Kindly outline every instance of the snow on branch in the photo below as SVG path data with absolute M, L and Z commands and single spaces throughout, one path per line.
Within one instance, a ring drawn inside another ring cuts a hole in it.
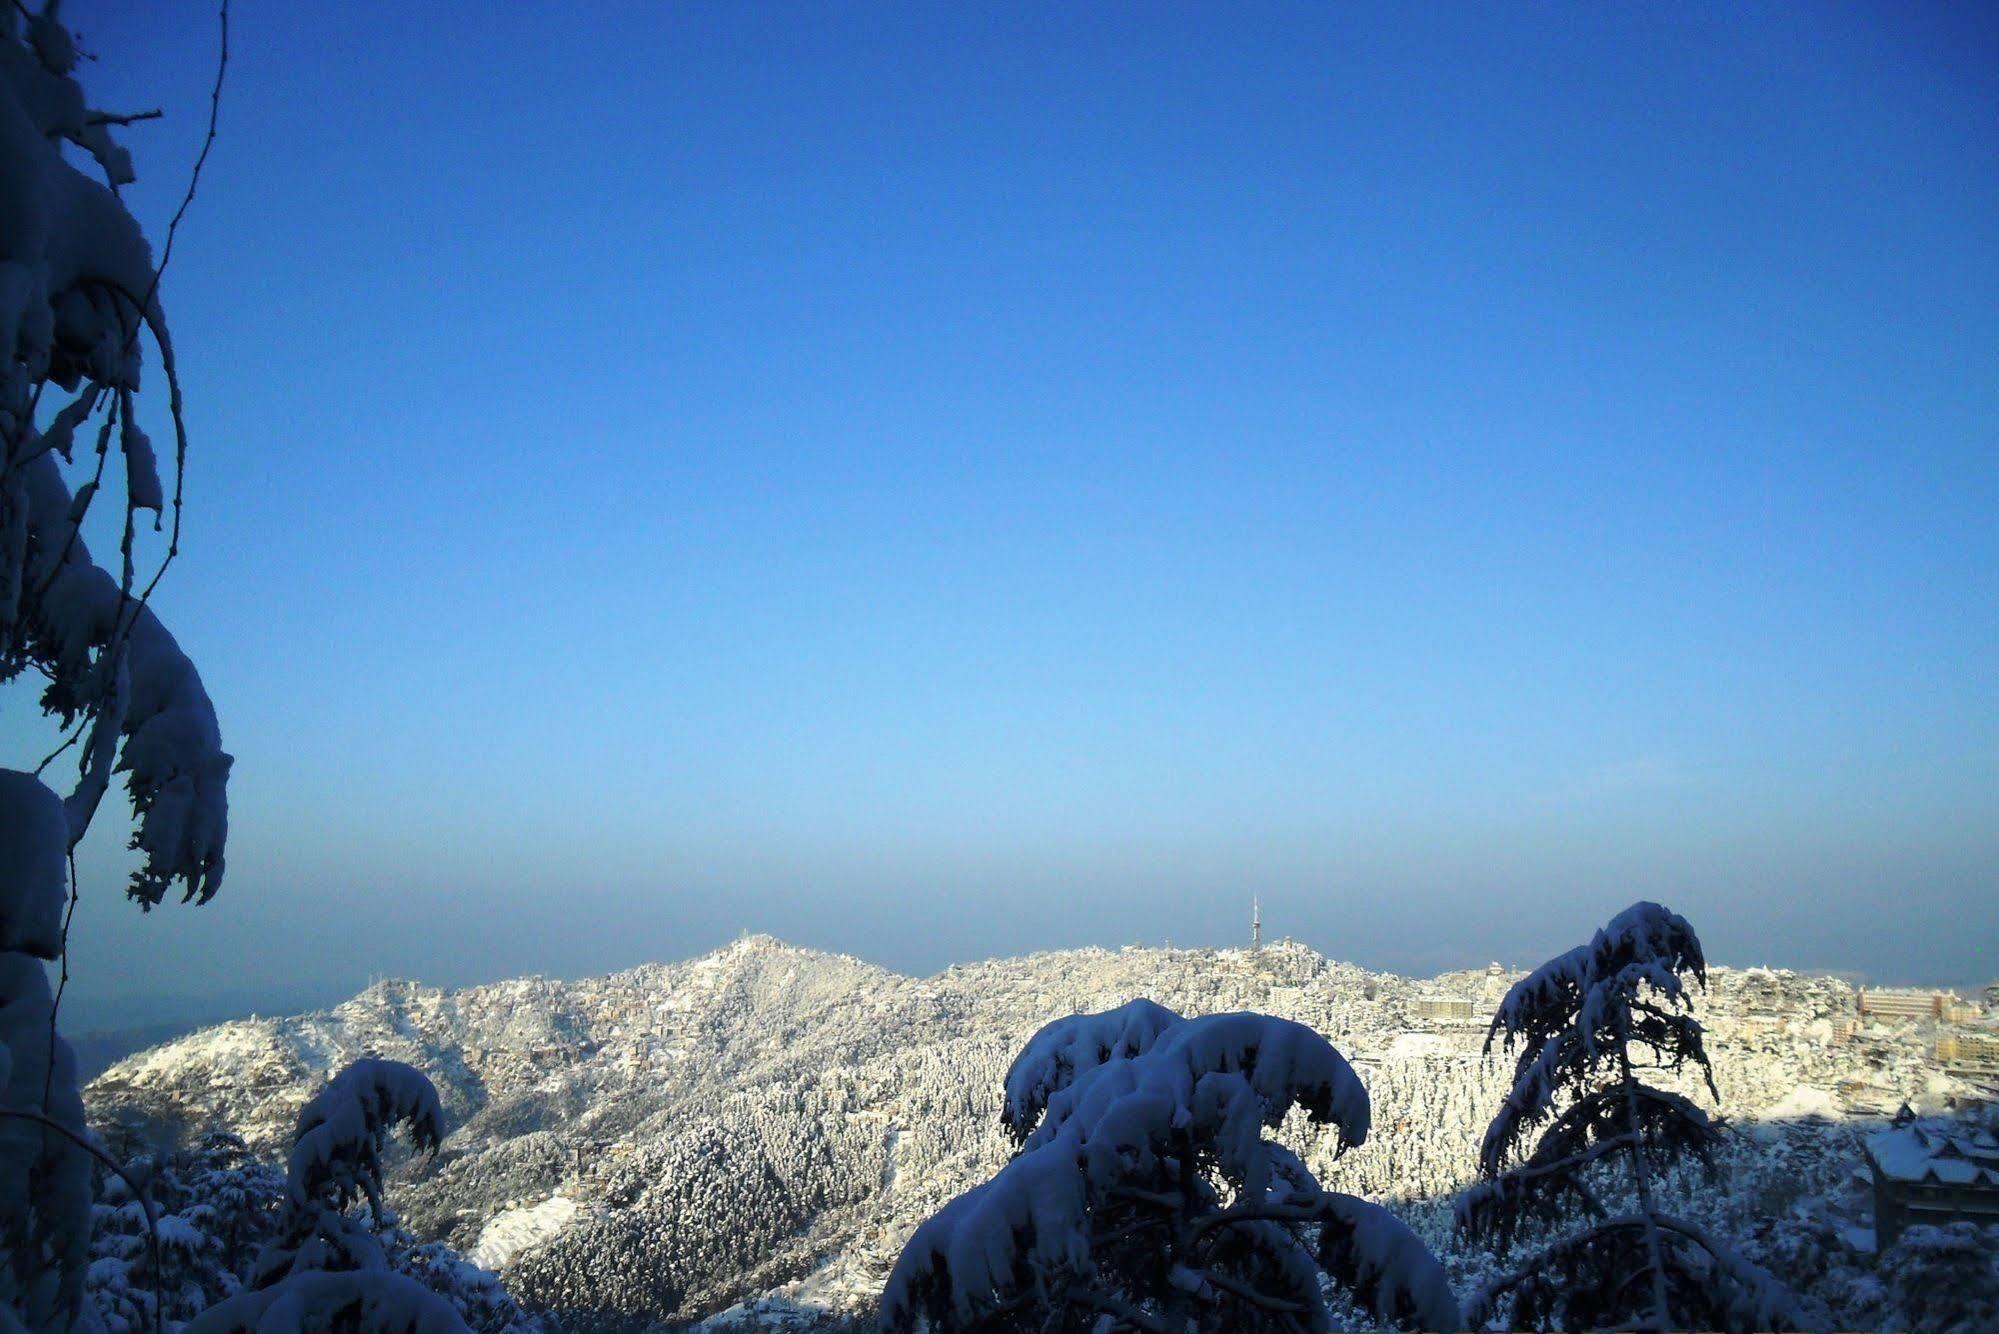
M 68 823 L 61 800 L 30 773 L 0 769 L 0 861 L 0 951 L 19 951 L 41 959 L 53 959 L 60 950 L 63 909 L 67 894 Z
M 288 1167 L 287 1206 L 303 1210 L 329 1203 L 343 1210 L 363 1195 L 376 1215 L 381 1215 L 382 1149 L 388 1136 L 398 1125 L 406 1126 L 416 1147 L 425 1152 L 435 1151 L 443 1136 L 443 1113 L 438 1094 L 429 1079 L 413 1067 L 398 1061 L 368 1058 L 351 1063 L 325 1084 L 300 1112 Z
M 1371 1125 L 1368 1094 L 1349 1064 L 1321 1035 L 1295 1022 L 1247 1012 L 1180 1020 L 1158 1006 L 1136 1002 L 1111 1012 L 1056 1021 L 1036 1034 L 1008 1074 L 1008 1127 L 1025 1136 L 1018 1154 L 992 1179 L 953 1200 L 916 1230 L 899 1256 L 881 1300 L 884 1329 L 957 1328 L 1012 1311 L 1066 1327 L 1108 1317 L 1118 1329 L 1224 1329 L 1277 1320 L 1276 1328 L 1324 1329 L 1327 1316 L 1317 1274 L 1328 1273 L 1384 1318 L 1456 1325 L 1457 1306 L 1440 1265 L 1414 1234 L 1385 1210 L 1323 1189 L 1295 1153 L 1264 1136 L 1294 1110 L 1334 1129 L 1340 1150 L 1365 1142 Z
M 434 1152 L 443 1137 L 443 1111 L 435 1088 L 421 1072 L 402 1062 L 368 1058 L 352 1063 L 335 1076 L 301 1109 L 289 1162 L 278 1236 L 257 1261 L 252 1286 L 267 1288 L 303 1272 L 322 1270 L 385 1270 L 389 1268 L 379 1234 L 394 1221 L 382 1201 L 383 1147 L 396 1126 L 406 1127 L 419 1151 Z M 347 1210 L 361 1198 L 369 1203 L 366 1223 L 349 1215 Z
M 92 1160 L 71 1050 L 52 1030 L 52 997 L 44 965 L 25 952 L 0 951 L 0 1107 L 10 1114 L 0 1119 L 0 1329 L 10 1328 L 10 1315 L 31 1329 L 67 1328 L 84 1306 L 83 1287 L 89 1248 Z
M 335 1334 L 346 1331 L 366 1331 L 370 1334 L 466 1334 L 468 1327 L 451 1303 L 412 1278 L 392 1272 L 299 1272 L 277 1287 L 250 1290 L 210 1307 L 183 1328 L 183 1334 Z
M 1458 1330 L 1463 1317 L 1442 1265 L 1408 1226 L 1382 1206 L 1349 1196 L 1328 1192 L 1319 1206 L 1323 1217 L 1317 1257 L 1321 1268 L 1385 1320 L 1397 1326 L 1427 1330 Z
M 21 25 L 9 8 L 0 35 L 0 181 L 7 203 L 0 211 L 0 582 L 0 682 L 37 667 L 50 679 L 41 701 L 80 741 L 78 780 L 66 803 L 71 846 L 81 839 L 114 772 L 124 771 L 138 827 L 132 845 L 145 854 L 129 893 L 149 908 L 178 880 L 191 900 L 211 898 L 222 880 L 229 756 L 222 751 L 214 711 L 194 668 L 149 608 L 135 563 L 135 516 L 149 511 L 155 523 L 168 504 L 153 443 L 135 419 L 143 332 L 158 352 L 170 395 L 177 479 L 186 444 L 170 335 L 156 295 L 158 275 L 145 239 L 114 188 L 133 179 L 129 156 L 109 137 L 114 118 L 89 110 L 74 78 L 75 46 L 50 5 Z M 80 532 L 99 495 L 114 442 L 121 459 L 125 514 L 117 574 L 95 563 Z M 74 492 L 62 469 L 95 416 L 95 469 Z M 65 141 L 94 159 L 104 179 L 96 179 L 62 156 Z M 177 551 L 181 490 L 176 479 L 172 503 L 174 522 L 165 561 Z M 51 410 L 44 400 L 50 387 L 71 395 Z
M 1067 1016 L 1050 1022 L 1032 1036 L 1005 1075 L 1002 1123 L 1018 1145 L 1033 1131 L 1051 1096 L 1069 1086 L 1081 1074 L 1113 1060 L 1129 1059 L 1147 1051 L 1163 1031 L 1182 1022 L 1180 1015 L 1148 999 L 1140 998 L 1103 1013 Z

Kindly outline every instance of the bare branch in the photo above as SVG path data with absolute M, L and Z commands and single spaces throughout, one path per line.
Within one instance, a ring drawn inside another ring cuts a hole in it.
M 164 113 L 161 109 L 156 108 L 145 111 L 133 113 L 119 113 L 95 112 L 86 117 L 84 123 L 88 126 L 102 126 L 106 125 L 127 126 L 134 123 L 163 118 Z

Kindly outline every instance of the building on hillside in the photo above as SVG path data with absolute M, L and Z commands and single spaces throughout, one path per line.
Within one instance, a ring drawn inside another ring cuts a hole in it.
M 1835 1094 L 1843 1110 L 1851 1115 L 1866 1116 L 1886 1116 L 1892 1113 L 1901 1099 L 1901 1094 L 1895 1089 L 1866 1078 L 1847 1078 L 1836 1084 Z
M 1944 1103 L 1947 1110 L 1955 1114 L 1975 1114 L 1999 1104 L 1999 1086 L 1975 1084 L 1970 1088 L 1944 1094 Z
M 1856 995 L 1856 1011 L 1863 1016 L 1891 1021 L 1902 1020 L 1944 1019 L 1951 1010 L 1964 1004 L 1961 998 L 1950 992 L 1921 988 L 1861 988 Z
M 1736 1006 L 1742 1013 L 1755 1016 L 1793 1018 L 1799 1016 L 1802 1007 L 1800 998 L 1796 993 L 1796 976 L 1787 970 L 1781 971 L 1758 967 L 1745 970 L 1736 981 Z
M 1474 1005 L 1471 1000 L 1457 997 L 1427 995 L 1418 997 L 1414 1004 L 1417 1017 L 1434 1021 L 1470 1021 L 1474 1016 Z
M 1953 1073 L 1988 1075 L 1999 1074 L 1999 1032 L 1972 1030 L 1954 1030 L 1938 1035 L 1934 1050 L 1937 1062 Z
M 1868 1137 L 1865 1152 L 1873 1179 L 1877 1249 L 1891 1246 L 1906 1227 L 1917 1224 L 1943 1225 L 1965 1220 L 1981 1225 L 1999 1223 L 1999 1141 L 1990 1130 L 1972 1123 L 1938 1125 L 1898 1116 L 1897 1125 Z
M 1842 1044 L 1851 1040 L 1857 1031 L 1858 1023 L 1856 1018 L 1849 1016 L 1843 1016 L 1832 1021 L 1831 1026 L 1831 1038 L 1833 1043 Z

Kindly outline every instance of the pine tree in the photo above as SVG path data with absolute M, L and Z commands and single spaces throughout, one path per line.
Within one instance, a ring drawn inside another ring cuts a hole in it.
M 1369 1096 L 1350 1066 L 1319 1034 L 1294 1022 L 1246 1012 L 1187 1019 L 1141 999 L 1111 1012 L 1060 1019 L 1037 1032 L 1008 1071 L 1003 1121 L 1020 1150 L 992 1180 L 953 1200 L 913 1233 L 890 1276 L 881 1305 L 885 1330 L 1322 1330 L 1330 1325 L 1320 1277 L 1342 1284 L 1384 1321 L 1455 1330 L 1460 1314 L 1439 1263 L 1409 1229 L 1378 1205 L 1323 1189 L 1297 1155 L 1266 1136 L 1294 1108 L 1336 1129 L 1341 1151 L 1366 1141 L 1370 1118 Z
M 369 1058 L 352 1063 L 328 1081 L 300 1112 L 275 1233 L 252 1267 L 248 1291 L 211 1307 L 187 1327 L 191 1334 L 273 1329 L 464 1332 L 468 1327 L 456 1307 L 418 1281 L 395 1270 L 383 1240 L 396 1226 L 383 1198 L 384 1148 L 396 1127 L 405 1127 L 419 1151 L 434 1152 L 443 1137 L 443 1111 L 435 1088 L 421 1072 L 401 1062 Z M 352 1211 L 365 1200 L 365 1218 Z
M 1685 978 L 1706 986 L 1705 960 L 1698 939 L 1685 918 L 1643 901 L 1620 913 L 1590 941 L 1550 961 L 1511 988 L 1496 1014 L 1486 1044 L 1519 1047 L 1514 1084 L 1480 1147 L 1482 1183 L 1459 1197 L 1458 1228 L 1509 1251 L 1529 1225 L 1563 1226 L 1580 1217 L 1588 1224 L 1544 1248 L 1528 1264 L 1490 1283 L 1467 1311 L 1474 1326 L 1503 1313 L 1510 1328 L 1808 1328 L 1812 1317 L 1774 1278 L 1692 1223 L 1667 1213 L 1661 1198 L 1662 1175 L 1684 1161 L 1716 1174 L 1720 1125 L 1690 1099 L 1643 1082 L 1641 1070 L 1697 1070 L 1718 1102 L 1701 1026 L 1691 1013 Z
M 106 1173 L 94 1209 L 88 1292 L 111 1334 L 142 1334 L 155 1328 L 155 1311 L 174 1327 L 243 1289 L 242 1275 L 273 1230 L 284 1189 L 283 1174 L 252 1157 L 241 1139 L 230 1132 L 213 1132 L 181 1152 L 142 1151 L 126 1159 L 122 1173 Z M 154 1270 L 152 1237 L 157 1233 L 161 1268 Z

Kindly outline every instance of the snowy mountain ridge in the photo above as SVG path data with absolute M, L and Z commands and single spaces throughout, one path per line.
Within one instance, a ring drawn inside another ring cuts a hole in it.
M 1306 1127 L 1290 1139 L 1337 1189 L 1386 1198 L 1440 1198 L 1471 1180 L 1478 1136 L 1505 1086 L 1504 1071 L 1479 1059 L 1485 1020 L 1514 976 L 1494 968 L 1413 980 L 1331 960 L 1290 941 L 1246 949 L 1088 948 L 963 964 L 920 978 L 757 935 L 701 957 L 565 983 L 534 976 L 450 991 L 383 981 L 329 1011 L 221 1024 L 119 1062 L 88 1089 L 92 1113 L 174 1133 L 226 1126 L 273 1150 L 287 1138 L 297 1109 L 330 1071 L 365 1054 L 411 1062 L 435 1080 L 453 1127 L 437 1159 L 406 1165 L 391 1193 L 409 1225 L 499 1267 L 519 1294 L 555 1308 L 628 1319 L 702 1317 L 758 1296 L 779 1308 L 864 1310 L 909 1231 L 946 1199 L 992 1173 L 1011 1151 L 998 1121 L 1003 1073 L 1022 1042 L 1050 1018 L 1149 997 L 1189 1016 L 1248 1008 L 1299 1020 L 1325 1034 L 1359 1069 L 1375 1103 L 1375 1137 L 1337 1162 Z M 1702 1006 L 1728 1115 L 1824 1110 L 1856 1084 L 1914 1097 L 1938 1087 L 1914 1040 L 1868 1046 L 1837 1040 L 1836 1023 L 1854 1012 L 1852 989 L 1839 980 L 1757 968 L 1717 971 Z

